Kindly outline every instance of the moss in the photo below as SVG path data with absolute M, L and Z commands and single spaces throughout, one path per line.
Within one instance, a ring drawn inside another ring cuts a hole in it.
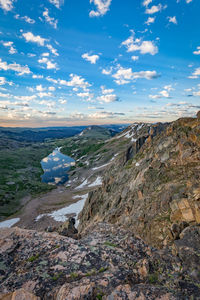
M 152 284 L 156 283 L 157 281 L 158 283 L 158 275 L 155 273 L 151 274 L 148 276 L 148 281 Z
M 106 246 L 113 247 L 117 247 L 117 245 L 111 242 L 107 241 L 103 244 Z
M 59 272 L 58 274 L 55 274 L 52 278 L 53 281 L 57 281 L 63 274 L 63 272 Z
M 33 262 L 39 258 L 39 254 L 37 254 L 34 256 L 29 257 L 27 261 L 29 262 Z
M 78 278 L 78 274 L 74 272 L 73 271 L 70 275 L 71 279 L 73 279 L 73 280 L 77 278 Z
M 108 270 L 108 268 L 102 267 L 99 269 L 99 273 L 102 273 Z

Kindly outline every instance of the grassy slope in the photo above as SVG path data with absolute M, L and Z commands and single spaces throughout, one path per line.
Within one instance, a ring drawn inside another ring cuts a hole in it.
M 20 207 L 20 201 L 24 196 L 29 195 L 36 195 L 43 192 L 46 192 L 52 189 L 52 186 L 42 183 L 40 177 L 43 172 L 40 163 L 41 159 L 47 156 L 54 149 L 55 145 L 54 143 L 49 144 L 49 143 L 36 144 L 24 147 L 13 148 L 0 151 L 0 218 L 6 217 L 12 214 L 17 211 Z

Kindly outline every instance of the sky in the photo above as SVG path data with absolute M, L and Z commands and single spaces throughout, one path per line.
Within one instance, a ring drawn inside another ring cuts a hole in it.
M 42 0 L 0 0 L 0 126 L 21 127 L 35 127 L 125 123 L 144 122 L 172 121 L 182 117 L 194 116 L 200 107 L 200 0 Z

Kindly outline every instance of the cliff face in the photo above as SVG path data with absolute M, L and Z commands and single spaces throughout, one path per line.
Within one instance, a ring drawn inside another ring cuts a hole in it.
M 0 299 L 9 300 L 85 300 L 99 300 L 125 299 L 134 300 L 144 299 L 155 300 L 172 300 L 199 299 L 200 292 L 199 285 L 200 274 L 199 253 L 199 243 L 200 231 L 199 227 L 194 227 L 184 233 L 174 247 L 179 256 L 173 256 L 169 250 L 157 250 L 145 244 L 141 239 L 133 237 L 131 233 L 105 223 L 100 224 L 85 237 L 78 241 L 56 234 L 24 230 L 18 228 L 0 229 Z M 193 243 L 187 243 L 189 236 Z
M 168 125 L 155 124 L 148 127 L 144 127 L 133 137 L 126 153 L 121 153 L 117 158 L 115 162 L 105 173 L 103 186 L 97 190 L 90 193 L 87 201 L 80 218 L 80 229 L 83 234 L 87 231 L 89 227 L 101 221 L 112 223 L 130 230 L 141 237 L 148 243 L 154 246 L 159 247 L 169 244 L 174 240 L 178 238 L 180 233 L 186 226 L 200 223 L 200 122 L 199 118 L 180 119 Z

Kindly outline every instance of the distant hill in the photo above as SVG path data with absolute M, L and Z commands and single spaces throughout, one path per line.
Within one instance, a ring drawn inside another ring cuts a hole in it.
M 92 128 L 92 133 L 97 132 L 102 136 L 105 134 L 107 138 L 113 136 L 118 133 L 126 127 L 125 125 L 114 125 L 110 125 L 98 126 L 83 126 L 61 127 L 56 127 L 34 128 L 18 128 L 0 127 L 0 147 L 8 145 L 14 145 L 18 142 L 43 142 L 48 139 L 59 139 L 71 137 L 76 135 L 80 133 L 85 129 Z

